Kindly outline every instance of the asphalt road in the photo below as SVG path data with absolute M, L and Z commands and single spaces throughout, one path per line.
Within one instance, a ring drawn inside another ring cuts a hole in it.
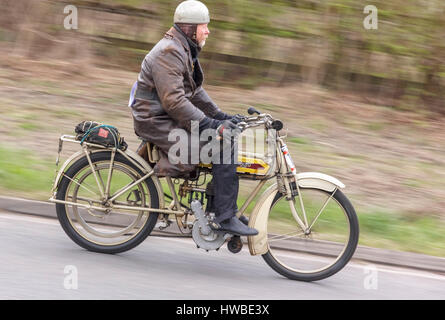
M 218 252 L 207 252 L 197 249 L 191 239 L 162 237 L 149 237 L 144 243 L 130 251 L 116 255 L 106 255 L 89 252 L 79 247 L 66 236 L 57 220 L 0 212 L 0 246 L 1 250 L 0 279 L 0 299 L 147 299 L 192 300 L 196 299 L 215 300 L 223 299 L 244 300 L 359 299 L 445 299 L 445 276 L 432 273 L 352 261 L 342 271 L 327 279 L 312 283 L 305 283 L 288 280 L 275 272 L 259 257 L 251 257 L 246 246 L 241 253 L 234 255 L 224 247 Z

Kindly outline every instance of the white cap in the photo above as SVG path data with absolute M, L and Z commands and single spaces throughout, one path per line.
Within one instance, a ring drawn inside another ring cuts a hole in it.
M 201 2 L 197 0 L 188 0 L 179 4 L 175 12 L 174 19 L 174 23 L 179 23 L 200 24 L 206 24 L 210 22 L 210 17 L 208 8 Z

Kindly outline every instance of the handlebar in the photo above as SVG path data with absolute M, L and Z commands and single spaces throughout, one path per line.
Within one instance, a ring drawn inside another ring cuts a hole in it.
M 242 121 L 235 125 L 240 129 L 240 132 L 242 132 L 249 128 L 256 127 L 264 125 L 269 129 L 273 129 L 279 131 L 284 127 L 283 122 L 279 120 L 275 120 L 271 115 L 262 113 L 253 107 L 249 107 L 247 111 L 250 116 L 237 116 L 242 118 Z M 221 140 L 223 137 L 218 131 L 217 136 L 217 140 Z M 256 114 L 256 116 L 252 115 Z
M 249 107 L 248 110 L 249 115 L 257 114 L 257 116 L 249 117 L 245 117 L 242 122 L 237 124 L 241 131 L 243 131 L 250 127 L 254 127 L 262 125 L 266 125 L 266 127 L 270 129 L 274 129 L 278 131 L 282 130 L 284 126 L 283 122 L 279 120 L 275 120 L 271 115 L 262 113 L 253 107 Z
M 249 107 L 247 112 L 248 112 L 249 115 L 253 115 L 256 114 L 260 115 L 261 114 L 258 110 L 253 107 Z

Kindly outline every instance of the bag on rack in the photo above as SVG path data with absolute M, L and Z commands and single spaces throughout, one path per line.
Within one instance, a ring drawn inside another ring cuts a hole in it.
M 75 127 L 76 136 L 76 140 L 80 141 L 82 145 L 85 142 L 101 145 L 108 148 L 111 147 L 115 147 L 124 151 L 126 150 L 128 146 L 123 137 L 121 137 L 119 132 L 116 127 L 92 121 L 83 121 Z

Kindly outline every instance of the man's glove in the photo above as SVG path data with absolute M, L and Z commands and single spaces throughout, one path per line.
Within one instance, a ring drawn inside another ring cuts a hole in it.
M 238 126 L 230 120 L 224 120 L 217 128 L 216 130 L 218 135 L 221 137 L 223 136 L 225 130 L 239 130 Z
M 227 120 L 228 120 L 232 119 L 232 116 L 224 112 L 220 111 L 219 112 L 211 118 L 222 121 Z
M 234 115 L 233 116 L 228 114 L 221 111 L 220 111 L 212 118 L 214 119 L 223 121 L 225 120 L 229 120 L 236 124 L 241 123 L 239 122 L 245 121 L 246 117 L 242 115 L 238 114 Z
M 217 136 L 220 140 L 221 139 L 225 130 L 229 129 L 228 131 L 232 130 L 234 131 L 232 135 L 232 136 L 237 135 L 241 133 L 241 129 L 233 122 L 232 118 L 231 118 L 224 120 L 211 119 L 211 118 L 206 117 L 199 122 L 199 127 L 200 133 L 204 130 L 209 128 L 214 129 L 216 130 Z
M 237 114 L 233 116 L 232 117 L 230 120 L 232 123 L 237 124 L 241 122 L 245 121 L 246 117 L 239 114 Z

